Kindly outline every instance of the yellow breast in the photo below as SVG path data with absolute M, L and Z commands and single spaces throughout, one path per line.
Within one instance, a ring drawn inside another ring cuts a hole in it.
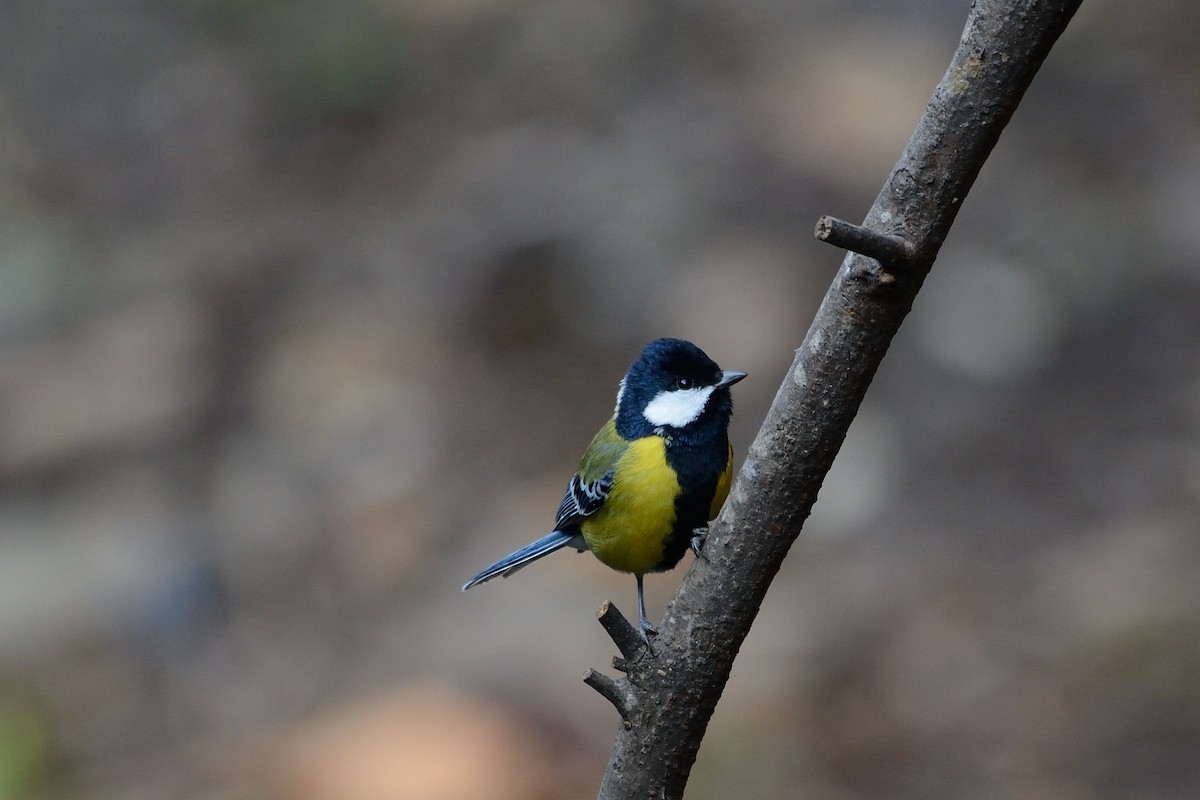
M 632 441 L 619 459 L 614 483 L 602 509 L 581 523 L 581 532 L 589 548 L 600 561 L 616 570 L 635 573 L 645 573 L 657 566 L 663 558 L 664 543 L 671 534 L 675 521 L 675 501 L 680 490 L 676 472 L 667 464 L 664 440 L 656 435 Z
M 727 449 L 725 468 L 719 477 L 714 496 L 710 505 L 708 519 L 712 520 L 716 518 L 727 498 L 731 488 L 733 455 L 731 443 Z

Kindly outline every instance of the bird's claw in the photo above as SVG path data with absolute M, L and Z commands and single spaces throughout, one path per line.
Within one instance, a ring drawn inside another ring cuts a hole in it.
M 703 553 L 703 546 L 709 532 L 707 527 L 693 529 L 693 535 L 690 541 L 690 548 L 697 558 L 707 560 L 707 558 Z
M 646 646 L 647 652 L 653 656 L 653 649 L 651 641 L 651 636 L 657 636 L 658 632 L 649 621 L 648 619 L 643 618 L 640 623 L 639 628 L 639 633 L 640 637 Z

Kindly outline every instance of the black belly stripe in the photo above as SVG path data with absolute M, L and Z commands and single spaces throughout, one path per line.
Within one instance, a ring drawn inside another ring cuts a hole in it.
M 699 445 L 676 440 L 668 442 L 666 449 L 666 459 L 678 476 L 681 492 L 675 502 L 676 522 L 671 534 L 664 544 L 663 558 L 652 571 L 663 571 L 675 568 L 689 548 L 694 529 L 707 525 L 712 502 L 719 478 L 726 468 L 729 450 L 727 435 L 718 435 L 711 441 Z

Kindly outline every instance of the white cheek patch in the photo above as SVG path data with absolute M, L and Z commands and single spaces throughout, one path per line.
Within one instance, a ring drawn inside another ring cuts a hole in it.
M 663 391 L 647 404 L 643 412 L 645 419 L 651 424 L 657 427 L 669 426 L 679 428 L 687 426 L 701 415 L 715 387 L 709 386 L 683 390 Z

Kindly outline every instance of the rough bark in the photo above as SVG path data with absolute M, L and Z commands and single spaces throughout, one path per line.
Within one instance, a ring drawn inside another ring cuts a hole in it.
M 601 800 L 681 797 L 708 723 L 728 679 L 731 667 L 769 586 L 816 499 L 818 491 L 882 359 L 926 277 L 966 195 L 1038 69 L 1083 0 L 975 0 L 958 49 L 910 141 L 861 227 L 822 217 L 816 236 L 851 250 L 837 274 L 749 452 L 726 505 L 706 541 L 703 558 L 693 564 L 661 622 L 652 655 L 630 644 L 637 636 L 611 604 L 602 608 L 603 622 L 624 653 L 613 665 L 627 675 L 617 680 L 591 670 L 586 680 L 617 706 L 623 718 L 600 794 Z

